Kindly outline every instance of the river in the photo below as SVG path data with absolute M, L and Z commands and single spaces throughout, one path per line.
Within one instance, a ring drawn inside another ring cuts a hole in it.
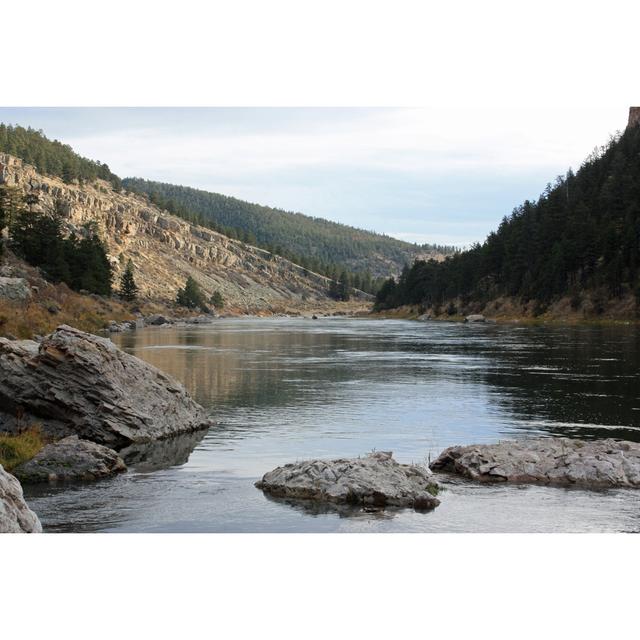
M 47 531 L 201 532 L 640 532 L 640 490 L 592 491 L 531 486 L 483 485 L 445 478 L 440 507 L 427 514 L 409 510 L 374 513 L 337 511 L 267 498 L 252 485 L 265 472 L 280 464 L 308 458 L 355 456 L 374 450 L 391 450 L 400 462 L 427 462 L 448 446 L 540 435 L 640 440 L 640 331 L 634 326 L 600 327 L 529 326 L 356 319 L 221 319 L 210 325 L 147 329 L 112 337 L 120 347 L 178 378 L 219 423 L 209 431 L 129 452 L 130 472 L 88 485 L 25 487 L 26 497 Z

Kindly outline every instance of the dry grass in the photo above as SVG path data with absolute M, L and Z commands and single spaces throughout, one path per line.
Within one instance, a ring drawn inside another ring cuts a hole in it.
M 0 464 L 6 471 L 11 471 L 20 464 L 33 458 L 44 446 L 46 442 L 42 435 L 39 426 L 35 425 L 15 435 L 0 434 Z
M 29 302 L 25 303 L 5 300 L 0 301 L 0 336 L 13 336 L 21 339 L 49 333 L 61 324 L 69 324 L 79 329 L 94 333 L 106 327 L 109 320 L 123 321 L 135 317 L 127 309 L 118 303 L 89 296 L 82 296 L 71 291 L 64 285 L 49 285 Z
M 33 288 L 33 296 L 25 302 L 0 299 L 0 336 L 11 336 L 22 339 L 49 333 L 61 324 L 68 324 L 83 330 L 95 333 L 105 328 L 110 320 L 120 321 L 133 319 L 134 315 L 127 306 L 117 301 L 92 295 L 82 295 L 73 291 L 65 283 L 53 284 L 43 279 L 38 270 L 28 266 L 7 252 L 4 261 L 14 267 L 16 277 L 25 277 Z

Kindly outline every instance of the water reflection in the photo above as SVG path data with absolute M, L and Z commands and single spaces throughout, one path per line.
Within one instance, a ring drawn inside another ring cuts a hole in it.
M 130 469 L 140 472 L 149 472 L 184 464 L 188 461 L 190 454 L 206 435 L 208 428 L 176 436 L 170 438 L 143 443 L 135 443 L 119 451 L 120 455 Z
M 447 446 L 540 434 L 577 436 L 586 438 L 613 437 L 640 440 L 640 335 L 636 327 L 532 327 L 358 320 L 228 319 L 205 326 L 154 328 L 113 337 L 120 346 L 181 380 L 219 423 L 204 436 L 127 453 L 133 469 L 123 476 L 84 488 L 27 490 L 29 499 L 48 530 L 183 531 L 637 531 L 640 492 L 568 492 L 553 488 L 477 487 L 469 483 L 454 484 L 444 493 L 441 504 L 433 513 L 348 513 L 269 499 L 253 486 L 256 479 L 275 466 L 306 458 L 361 455 L 372 449 L 392 450 L 400 462 L 426 462 Z

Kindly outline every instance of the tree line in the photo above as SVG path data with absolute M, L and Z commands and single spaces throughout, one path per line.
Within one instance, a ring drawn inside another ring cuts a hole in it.
M 536 201 L 526 201 L 515 209 L 484 242 L 439 262 L 433 261 L 418 261 L 404 269 L 398 279 L 389 278 L 377 293 L 376 306 L 379 310 L 407 304 L 418 304 L 435 307 L 457 298 L 463 301 L 485 303 L 502 295 L 514 296 L 525 302 L 535 300 L 542 312 L 551 301 L 563 296 L 570 296 L 572 307 L 579 308 L 584 290 L 598 290 L 611 299 L 632 291 L 640 302 L 638 276 L 640 253 L 640 126 L 635 126 L 612 138 L 607 145 L 596 149 L 584 162 L 576 173 L 571 170 L 548 185 Z
M 136 191 L 135 185 L 132 185 L 132 179 L 125 179 L 124 183 L 128 188 L 148 197 L 150 202 L 156 206 L 191 223 L 211 229 L 228 237 L 265 250 L 273 256 L 279 256 L 299 265 L 306 271 L 323 275 L 335 283 L 347 282 L 347 288 L 360 290 L 374 295 L 385 279 L 380 277 L 374 278 L 369 270 L 360 272 L 349 271 L 339 264 L 331 262 L 326 262 L 314 256 L 300 255 L 280 245 L 267 244 L 260 241 L 252 231 L 240 227 L 220 225 L 203 214 L 195 212 L 178 203 L 173 199 L 168 199 L 154 192 Z M 328 294 L 336 299 L 344 299 L 335 297 L 335 288 L 330 286 Z
M 39 130 L 0 123 L 0 151 L 17 157 L 34 166 L 40 173 L 61 178 L 67 183 L 76 181 L 81 184 L 94 181 L 99 178 L 111 183 L 116 190 L 120 190 L 122 186 L 120 178 L 111 172 L 108 165 L 82 157 L 75 153 L 71 147 L 56 140 L 50 140 Z
M 32 266 L 39 267 L 47 279 L 53 282 L 64 282 L 72 289 L 102 295 L 111 295 L 112 269 L 107 256 L 105 247 L 98 233 L 96 225 L 91 223 L 85 225 L 79 232 L 64 236 L 62 221 L 62 203 L 58 201 L 52 210 L 43 211 L 34 209 L 39 203 L 38 196 L 31 193 L 23 196 L 18 188 L 4 185 L 0 187 L 0 232 L 8 228 L 9 245 L 16 254 Z
M 376 289 L 375 281 L 395 267 L 399 269 L 405 262 L 420 252 L 436 251 L 452 254 L 454 247 L 435 245 L 415 245 L 387 236 L 322 219 L 247 202 L 231 197 L 192 188 L 136 178 L 126 178 L 122 182 L 127 189 L 147 195 L 154 204 L 193 223 L 212 228 L 223 234 L 259 247 L 286 258 L 308 269 L 336 279 L 344 269 L 351 274 L 351 278 L 360 280 L 358 288 L 371 292 Z

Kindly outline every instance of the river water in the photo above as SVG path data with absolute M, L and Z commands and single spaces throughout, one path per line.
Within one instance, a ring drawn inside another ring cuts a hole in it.
M 173 375 L 213 414 L 219 425 L 206 432 L 127 452 L 131 470 L 115 478 L 90 484 L 56 487 L 25 487 L 26 497 L 48 531 L 195 532 L 640 532 L 640 490 L 591 491 L 531 486 L 481 485 L 445 477 L 440 507 L 427 514 L 410 510 L 367 513 L 356 510 L 341 512 L 266 498 L 253 484 L 265 472 L 281 464 L 307 458 L 357 456 L 375 449 L 392 451 L 400 462 L 427 462 L 448 446 L 539 435 L 640 440 L 640 331 L 634 327 L 536 327 L 356 319 L 220 319 L 213 325 L 146 329 L 112 338 L 120 347 Z

